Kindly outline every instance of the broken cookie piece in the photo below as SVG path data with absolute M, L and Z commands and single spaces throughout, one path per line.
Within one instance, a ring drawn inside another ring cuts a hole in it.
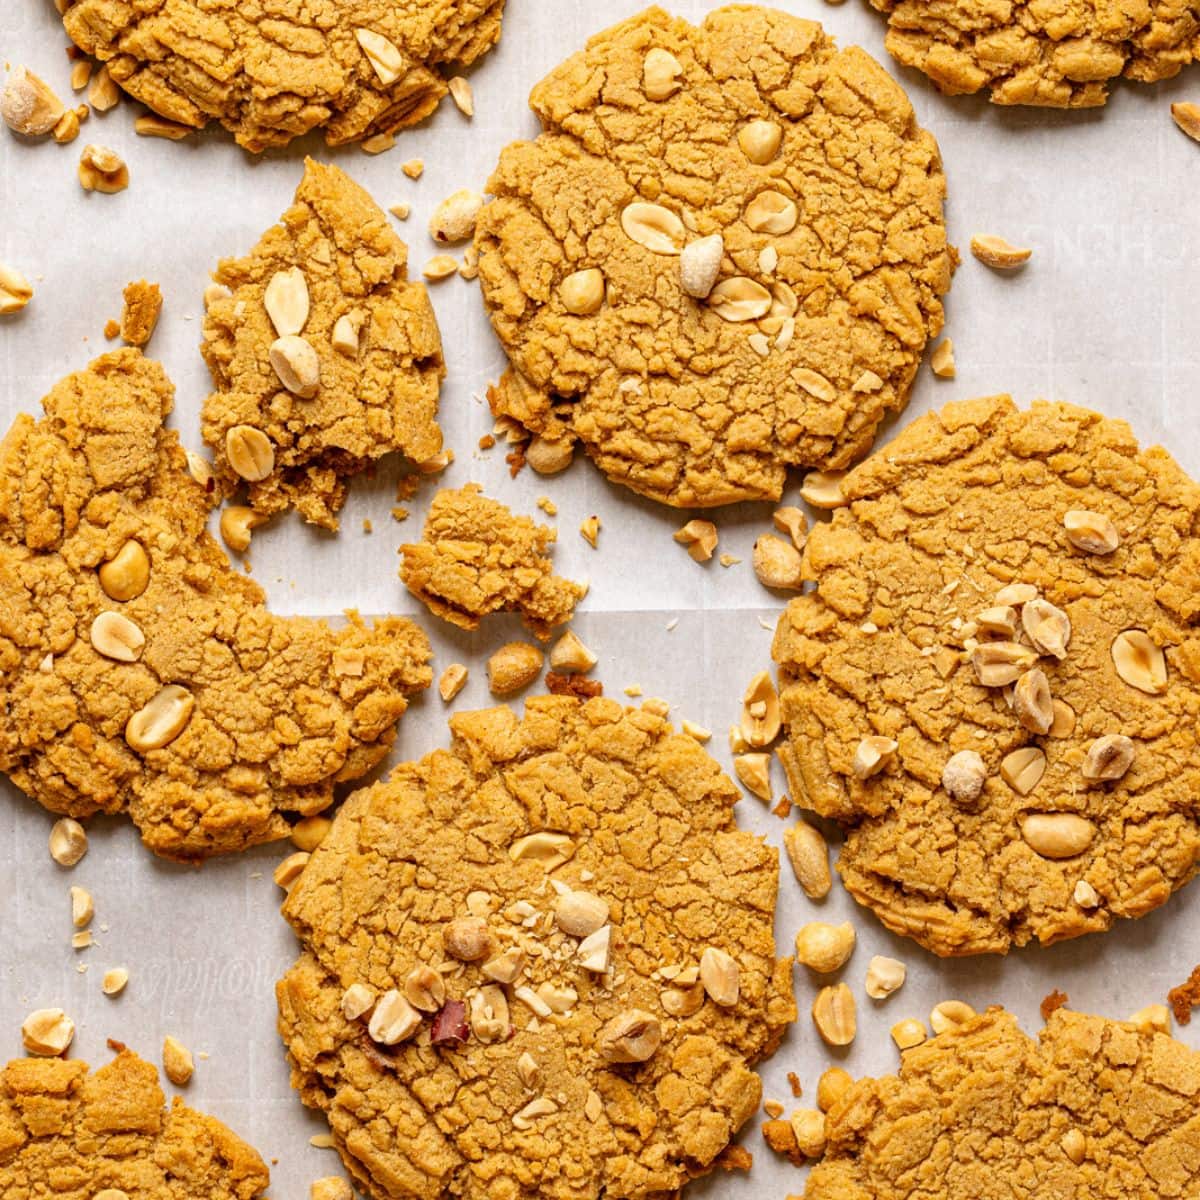
M 124 307 L 119 334 L 126 343 L 143 349 L 148 343 L 156 327 L 162 308 L 162 294 L 158 284 L 141 280 L 127 285 L 123 291 Z
M 466 629 L 476 629 L 483 617 L 499 611 L 518 611 L 527 627 L 542 640 L 548 640 L 554 628 L 570 620 L 576 603 L 586 594 L 586 586 L 554 575 L 548 553 L 557 536 L 553 529 L 512 513 L 506 506 L 483 495 L 478 484 L 468 484 L 460 490 L 441 490 L 433 500 L 420 543 L 402 545 L 401 577 L 408 589 L 438 617 Z
M 259 1154 L 213 1117 L 195 1111 L 177 1100 L 168 1110 L 155 1067 L 123 1048 L 111 1062 L 93 1072 L 82 1060 L 54 1058 L 12 1060 L 0 1073 L 0 1195 L 11 1198 L 57 1195 L 88 1197 L 100 1200 L 185 1196 L 192 1200 L 254 1200 L 269 1186 L 269 1171 Z
M 928 1200 L 932 1197 L 1067 1196 L 1190 1197 L 1196 1193 L 1196 1164 L 1200 1159 L 1200 1053 L 1162 1034 L 1142 1031 L 1133 1024 L 1060 1009 L 1052 1014 L 1036 1042 L 1025 1034 L 1010 1013 L 993 1007 L 930 1040 L 904 1050 L 898 1075 L 856 1081 L 835 1101 L 825 1119 L 825 1156 L 809 1174 L 803 1200 Z
M 261 588 L 234 569 L 205 528 L 211 500 L 190 473 L 176 434 L 163 429 L 174 391 L 160 365 L 125 348 L 62 380 L 43 401 L 44 419 L 20 415 L 0 446 L 0 613 L 0 766 L 23 791 L 52 811 L 76 817 L 128 811 L 152 851 L 176 860 L 193 860 L 288 836 L 287 813 L 307 815 L 329 807 L 335 784 L 367 773 L 386 753 L 410 696 L 431 683 L 429 642 L 411 621 L 387 618 L 370 627 L 355 619 L 341 627 L 268 613 Z
M 540 696 L 527 702 L 523 719 L 506 706 L 453 716 L 451 747 L 397 767 L 386 781 L 351 795 L 294 886 L 282 909 L 301 941 L 300 956 L 277 987 L 279 1025 L 302 1101 L 328 1116 L 335 1146 L 360 1189 L 387 1200 L 494 1200 L 499 1195 L 557 1200 L 627 1200 L 672 1196 L 690 1180 L 732 1162 L 722 1154 L 762 1100 L 754 1065 L 772 1053 L 795 1014 L 789 959 L 777 959 L 772 931 L 779 871 L 776 850 L 735 825 L 736 787 L 702 748 L 649 707 L 626 709 L 613 700 Z
M 347 478 L 393 452 L 420 464 L 437 456 L 443 445 L 436 419 L 439 389 L 445 372 L 437 323 L 424 286 L 407 280 L 407 249 L 370 196 L 339 169 L 309 160 L 292 206 L 246 258 L 223 260 L 207 295 L 202 348 L 216 388 L 203 407 L 203 437 L 213 450 L 217 476 L 225 496 L 245 484 L 253 510 L 264 517 L 294 506 L 307 521 L 333 529 L 346 496 Z M 248 465 L 237 453 L 249 436 L 263 447 Z
M 487 187 L 492 197 L 475 220 L 479 278 L 491 321 L 511 366 L 488 396 L 494 416 L 514 421 L 565 465 L 577 441 L 610 480 L 679 508 L 779 498 L 789 468 L 844 469 L 866 453 L 885 418 L 905 406 L 926 342 L 940 331 L 954 257 L 943 224 L 944 179 L 937 143 L 919 124 L 901 86 L 858 46 L 839 49 L 818 24 L 770 8 L 743 6 L 717 9 L 696 26 L 654 7 L 602 33 L 533 88 L 531 104 L 544 132 L 506 147 Z
M 211 3 L 206 0 L 154 0 L 133 4 L 102 0 L 75 0 L 64 12 L 65 30 L 80 49 L 106 65 L 106 73 L 128 94 L 168 120 L 197 130 L 215 120 L 233 133 L 240 146 L 255 152 L 282 145 L 320 126 L 330 146 L 388 134 L 424 120 L 435 110 L 448 88 L 439 68 L 474 63 L 499 40 L 504 0 L 445 0 L 437 5 L 340 0 L 336 3 Z

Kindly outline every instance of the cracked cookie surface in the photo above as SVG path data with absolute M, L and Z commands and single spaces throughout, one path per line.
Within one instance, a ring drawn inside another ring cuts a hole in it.
M 306 520 L 335 530 L 348 479 L 390 452 L 418 462 L 432 459 L 443 447 L 436 419 L 440 384 L 445 373 L 438 325 L 424 285 L 406 279 L 407 249 L 369 195 L 338 168 L 309 161 L 292 205 L 246 258 L 223 260 L 212 278 L 218 287 L 207 306 L 201 348 L 217 389 L 205 402 L 201 424 L 225 494 L 245 483 L 252 508 L 266 516 L 294 506 Z M 290 389 L 272 362 L 279 342 L 292 341 L 287 353 L 304 368 L 314 362 L 318 381 L 301 396 Z M 247 429 L 265 449 L 247 459 L 244 448 Z
M 926 341 L 940 330 L 953 261 L 943 223 L 944 178 L 934 137 L 919 127 L 903 90 L 859 47 L 838 50 L 818 25 L 774 10 L 743 7 L 717 10 L 696 28 L 654 8 L 600 35 L 535 87 L 529 100 L 545 132 L 504 150 L 477 223 L 480 280 L 491 320 L 512 365 L 491 395 L 492 409 L 553 442 L 580 442 L 609 478 L 676 507 L 779 498 L 788 467 L 843 468 L 867 452 L 882 419 L 905 405 Z M 699 241 L 720 234 L 723 246 L 685 292 L 683 256 L 705 256 Z
M 80 1060 L 52 1058 L 12 1060 L 0 1074 L 0 1194 L 12 1198 L 55 1195 L 63 1200 L 83 1200 L 119 1194 L 138 1200 L 252 1200 L 268 1187 L 269 1173 L 260 1156 L 217 1120 L 186 1107 L 177 1097 L 166 1111 L 156 1068 L 124 1049 L 111 1062 L 93 1072 Z
M 923 71 L 940 90 L 951 95 L 989 90 L 992 103 L 1052 107 L 1088 107 L 1105 104 L 1109 81 L 1122 76 L 1148 84 L 1172 77 L 1200 55 L 1200 7 L 1195 0 L 1071 0 L 1055 5 L 1023 2 L 992 4 L 982 0 L 870 0 L 874 7 L 888 16 L 887 50 L 902 64 Z
M 47 809 L 77 817 L 127 810 L 154 852 L 176 859 L 196 859 L 284 837 L 290 830 L 283 813 L 312 814 L 330 805 L 335 783 L 363 775 L 387 753 L 409 696 L 431 683 L 428 641 L 413 623 L 396 618 L 334 629 L 320 621 L 269 614 L 260 587 L 234 569 L 205 528 L 210 506 L 205 490 L 190 477 L 177 436 L 163 427 L 174 393 L 160 365 L 126 348 L 59 382 L 43 401 L 44 419 L 20 415 L 0 446 L 0 768 Z
M 994 1007 L 954 1030 L 903 1053 L 899 1075 L 856 1081 L 827 1114 L 827 1154 L 809 1175 L 803 1200 L 897 1200 L 964 1197 L 1030 1199 L 1051 1196 L 1138 1196 L 1192 1200 L 1200 1194 L 1200 1053 L 1161 1033 L 1141 1033 L 1134 1025 L 1060 1009 L 1051 1016 L 1036 1042 L 1023 1033 L 1010 1013 Z
M 545 641 L 553 628 L 570 620 L 576 604 L 588 590 L 582 585 L 554 575 L 548 551 L 556 539 L 556 531 L 510 511 L 504 505 L 483 495 L 478 485 L 469 483 L 463 489 L 438 491 L 431 505 L 421 542 L 402 545 L 401 577 L 407 588 L 438 617 L 466 629 L 476 629 L 483 617 L 499 611 L 518 611 L 527 627 Z
M 1046 943 L 1108 928 L 1117 917 L 1142 917 L 1192 878 L 1200 858 L 1200 814 L 1196 715 L 1200 708 L 1200 611 L 1195 582 L 1200 563 L 1200 490 L 1160 447 L 1141 451 L 1127 424 L 1072 406 L 1039 402 L 1024 412 L 1003 395 L 953 404 L 920 418 L 843 480 L 848 505 L 812 531 L 804 551 L 804 573 L 818 588 L 790 602 L 773 641 L 787 735 L 780 751 L 796 803 L 843 824 L 847 833 L 838 868 L 849 890 L 890 928 L 943 955 L 1001 952 L 1035 938 Z M 992 641 L 1018 646 L 1019 672 L 1040 670 L 1059 709 L 1047 735 L 1028 730 L 1015 709 L 1022 687 L 982 686 L 970 649 Z M 999 595 L 1010 583 L 1026 587 L 1070 620 L 1065 658 L 1031 652 L 1020 594 Z M 1131 738 L 1133 759 L 1125 775 L 1107 782 L 1087 778 L 1084 767 L 1096 741 L 1110 734 Z M 1119 544 L 1108 554 L 1075 548 L 1063 520 L 1072 511 L 1111 520 Z M 980 755 L 981 793 L 953 798 L 942 781 L 949 759 L 963 751 Z M 1127 680 L 1152 683 L 1136 655 L 1118 671 L 1119 634 L 1144 632 L 1147 663 L 1159 658 L 1165 675 L 1147 692 Z M 856 749 L 867 736 L 898 743 L 879 773 L 864 779 L 855 774 Z M 1016 633 L 1001 640 L 979 625 L 986 610 L 1008 607 L 1016 617 Z
M 499 39 L 504 0 L 252 0 L 215 4 L 202 0 L 74 0 L 64 14 L 65 28 L 77 46 L 106 64 L 114 80 L 130 95 L 164 117 L 198 129 L 215 120 L 233 133 L 240 146 L 255 152 L 281 144 L 321 126 L 331 146 L 395 131 L 420 121 L 435 110 L 448 88 L 437 68 L 453 64 L 470 65 Z
M 700 747 L 649 710 L 624 709 L 612 700 L 541 697 L 527 701 L 523 719 L 505 706 L 451 717 L 452 747 L 397 768 L 389 779 L 349 798 L 283 906 L 303 945 L 302 955 L 277 987 L 281 1030 L 304 1103 L 327 1113 L 338 1149 L 355 1180 L 378 1199 L 547 1200 L 672 1196 L 691 1176 L 705 1174 L 758 1104 L 762 1086 L 751 1065 L 773 1051 L 794 1014 L 790 960 L 776 960 L 773 933 L 779 857 L 772 848 L 734 825 L 737 789 Z M 455 1000 L 468 1008 L 466 1040 L 433 1045 L 429 1020 L 396 1046 L 376 1046 L 360 1019 L 346 1019 L 342 997 L 357 984 L 379 1000 L 424 965 L 445 979 L 438 1025 Z M 577 964 L 581 943 L 554 926 L 559 893 L 581 890 L 607 905 L 608 971 Z M 719 1007 L 692 982 L 676 992 L 691 1015 L 669 1016 L 663 993 L 711 947 L 726 951 L 736 963 L 740 990 L 733 1006 Z M 646 1062 L 618 1066 L 599 1057 L 608 1022 L 639 1009 L 659 1023 L 662 1042 Z M 462 951 L 449 935 L 462 917 L 477 923 L 481 946 Z M 492 987 L 489 1014 L 477 1006 L 509 953 L 520 966 L 510 983 Z M 536 1017 L 526 995 L 554 1002 Z

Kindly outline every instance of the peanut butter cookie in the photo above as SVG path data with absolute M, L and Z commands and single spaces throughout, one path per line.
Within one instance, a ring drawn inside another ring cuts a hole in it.
M 942 955 L 1001 952 L 1035 938 L 1046 943 L 1108 928 L 1116 918 L 1144 916 L 1192 878 L 1200 860 L 1200 787 L 1196 713 L 1200 708 L 1200 600 L 1200 490 L 1162 449 L 1141 450 L 1126 423 L 1063 404 L 1038 403 L 1023 413 L 1001 396 L 953 404 L 921 418 L 841 481 L 844 506 L 812 531 L 804 552 L 804 574 L 818 589 L 793 600 L 779 622 L 774 644 L 787 737 L 780 753 L 797 803 L 841 823 L 847 832 L 838 867 L 850 892 L 890 927 Z
M 261 1157 L 220 1122 L 187 1107 L 177 1098 L 166 1111 L 156 1068 L 123 1048 L 113 1061 L 91 1074 L 86 1063 L 58 1058 L 28 1058 L 11 1061 L 0 1073 L 0 1193 L 10 1200 L 46 1196 L 108 1200 L 168 1200 L 179 1196 L 194 1200 L 255 1200 L 269 1184 L 269 1172 Z
M 888 16 L 887 50 L 902 64 L 923 71 L 941 92 L 952 95 L 989 89 L 992 103 L 1069 108 L 1104 105 L 1109 81 L 1121 77 L 1151 83 L 1172 77 L 1200 54 L 1200 7 L 1195 0 L 1147 0 L 1143 3 L 1103 3 L 1099 0 L 1072 0 L 1052 6 L 1033 3 L 990 4 L 983 0 L 870 0 L 874 7 Z
M 232 132 L 240 145 L 254 152 L 281 145 L 320 126 L 329 144 L 335 145 L 393 132 L 422 120 L 435 110 L 448 88 L 438 69 L 449 64 L 471 64 L 499 39 L 504 0 L 444 0 L 436 4 L 404 0 L 253 0 L 216 4 L 201 0 L 69 0 L 63 24 L 77 46 L 105 63 L 113 80 L 130 95 L 167 119 L 198 129 L 215 120 Z
M 499 611 L 519 611 L 525 624 L 543 641 L 549 638 L 554 627 L 570 620 L 576 603 L 587 593 L 585 586 L 554 575 L 548 553 L 557 536 L 553 529 L 512 513 L 506 506 L 483 495 L 478 485 L 470 483 L 460 490 L 440 490 L 433 500 L 420 543 L 402 545 L 401 576 L 407 588 L 437 616 L 465 629 L 476 629 L 483 617 Z
M 333 529 L 346 495 L 346 478 L 393 451 L 420 462 L 436 457 L 443 443 L 436 419 L 440 383 L 445 373 L 437 322 L 424 285 L 406 279 L 407 249 L 369 195 L 338 168 L 308 161 L 293 205 L 247 257 L 222 261 L 208 293 L 202 350 L 217 389 L 203 407 L 203 436 L 214 452 L 217 476 L 225 495 L 245 484 L 254 511 L 268 516 L 293 505 L 306 520 Z
M 49 810 L 78 817 L 127 810 L 153 851 L 178 860 L 195 859 L 283 837 L 290 831 L 284 813 L 312 814 L 330 805 L 335 783 L 359 777 L 385 756 L 410 695 L 431 683 L 428 642 L 415 624 L 394 618 L 369 627 L 356 620 L 336 630 L 321 622 L 268 614 L 261 588 L 233 568 L 204 527 L 210 505 L 204 488 L 190 477 L 176 434 L 163 429 L 174 391 L 162 368 L 131 348 L 100 357 L 88 369 L 61 380 L 43 401 L 44 419 L 20 415 L 0 446 L 0 768 Z
M 290 893 L 283 911 L 304 944 L 301 956 L 278 986 L 281 1030 L 304 1103 L 327 1113 L 342 1160 L 360 1187 L 386 1200 L 588 1200 L 672 1195 L 692 1177 L 706 1173 L 759 1103 L 762 1085 L 750 1067 L 774 1050 L 794 1014 L 790 960 L 776 960 L 772 931 L 778 878 L 776 851 L 734 825 L 737 789 L 693 739 L 678 734 L 653 710 L 624 709 L 612 700 L 541 697 L 528 701 L 523 719 L 506 707 L 453 716 L 451 748 L 397 768 L 387 781 L 352 795 Z
M 1135 1025 L 1060 1009 L 1051 1016 L 1036 1043 L 1022 1032 L 1012 1015 L 997 1007 L 904 1053 L 898 1075 L 855 1082 L 827 1113 L 825 1158 L 810 1173 L 803 1200 L 913 1200 L 917 1198 L 1095 1196 L 1194 1198 L 1200 1194 L 1196 1165 L 1200 1160 L 1200 1053 L 1161 1033 L 1141 1032 Z
M 476 239 L 483 296 L 512 367 L 491 394 L 492 408 L 536 435 L 529 462 L 563 460 L 546 448 L 580 442 L 610 479 L 677 507 L 779 497 L 788 466 L 843 468 L 866 453 L 884 416 L 904 406 L 927 339 L 939 332 L 954 258 L 943 225 L 944 182 L 937 144 L 918 124 L 902 89 L 858 47 L 839 51 L 818 24 L 759 7 L 718 9 L 697 28 L 654 8 L 601 34 L 534 88 L 530 101 L 545 130 L 535 141 L 509 145 L 488 185 L 493 197 L 478 217 Z

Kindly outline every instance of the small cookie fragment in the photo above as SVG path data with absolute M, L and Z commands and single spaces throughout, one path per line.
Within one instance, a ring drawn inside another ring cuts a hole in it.
M 157 1070 L 118 1043 L 109 1044 L 120 1051 L 112 1061 L 94 1072 L 80 1059 L 16 1059 L 0 1070 L 0 1111 L 4 1111 L 11 1142 L 0 1164 L 0 1195 L 7 1197 L 77 1196 L 84 1200 L 128 1200 L 132 1198 L 177 1196 L 197 1200 L 256 1200 L 269 1185 L 269 1171 L 259 1155 L 223 1124 L 178 1102 L 166 1108 Z
M 212 276 L 218 289 L 207 295 L 201 348 L 215 388 L 202 407 L 202 434 L 211 451 L 222 498 L 246 484 L 249 506 L 266 517 L 294 506 L 305 520 L 335 530 L 350 478 L 392 452 L 418 463 L 434 459 L 443 447 L 436 419 L 440 386 L 445 370 L 438 327 L 425 287 L 407 276 L 407 250 L 369 194 L 339 169 L 309 160 L 291 206 L 246 257 L 222 260 Z M 271 444 L 273 460 L 266 475 L 246 480 L 231 462 L 226 448 L 231 429 L 253 427 Z
M 465 1200 L 495 1200 L 497 1175 L 526 1142 L 535 1146 L 538 1196 L 583 1199 L 675 1194 L 692 1177 L 713 1170 L 739 1127 L 754 1116 L 762 1090 L 752 1065 L 772 1052 L 794 1014 L 790 963 L 777 960 L 771 930 L 778 870 L 776 853 L 733 823 L 736 787 L 693 740 L 677 733 L 651 709 L 624 709 L 613 700 L 528 699 L 522 719 L 507 706 L 453 716 L 451 747 L 397 768 L 388 780 L 350 796 L 283 909 L 302 940 L 301 955 L 277 988 L 281 1027 L 302 1099 L 329 1115 L 334 1141 L 352 1177 L 382 1194 L 399 1170 L 434 1198 L 447 1193 L 420 1144 L 400 1135 L 412 1122 L 436 1124 L 452 1157 L 455 1194 Z M 357 1006 L 346 1016 L 344 981 L 386 954 L 395 987 L 422 966 L 442 992 L 422 1002 L 418 1025 L 406 1039 L 382 1047 Z M 695 1130 L 665 1117 L 683 1062 L 701 1052 L 705 1075 L 729 1084 L 690 1091 Z M 354 1079 L 369 1080 L 380 1106 L 373 1114 L 343 1102 Z M 430 1078 L 454 1064 L 447 1080 L 470 1073 L 470 1097 L 457 1085 L 430 1092 Z M 631 1129 L 616 1095 L 661 1118 Z M 674 852 L 668 862 L 645 857 L 669 831 Z M 704 890 L 703 912 L 663 900 Z M 368 1125 L 393 1148 L 379 1160 Z M 702 886 L 715 872 L 723 879 L 719 890 Z M 737 872 L 721 868 L 732 854 Z M 453 1022 L 455 1041 L 441 1041 Z
M 142 348 L 147 345 L 156 327 L 162 308 L 162 294 L 158 284 L 141 280 L 127 285 L 123 291 L 124 308 L 121 320 L 120 335 L 127 344 Z
M 570 620 L 576 603 L 586 594 L 586 587 L 554 575 L 548 551 L 556 539 L 555 530 L 513 513 L 502 504 L 483 495 L 478 484 L 469 484 L 458 490 L 440 490 L 433 500 L 420 542 L 401 545 L 402 563 L 400 574 L 407 589 L 439 617 L 464 629 L 476 629 L 484 617 L 499 611 L 518 611 L 527 627 L 541 640 L 548 640 L 554 627 Z
M 1049 1194 L 1049 1179 L 1072 1191 L 1118 1171 L 1117 1195 L 1187 1195 L 1195 1177 L 1188 1163 L 1198 1144 L 1194 1116 L 1200 1101 L 1200 1053 L 1181 1043 L 1125 1023 L 1057 1008 L 1036 1040 L 1024 1035 L 1011 1014 L 994 1007 L 957 1025 L 924 1044 L 909 1044 L 895 1076 L 858 1079 L 827 1116 L 828 1149 L 807 1180 L 805 1200 L 840 1200 L 849 1196 L 896 1200 L 928 1191 L 911 1183 L 911 1158 L 897 1157 L 898 1146 L 911 1146 L 915 1127 L 921 1125 L 920 1164 L 947 1163 L 983 1173 L 961 1195 L 987 1195 L 991 1178 L 1002 1191 L 1027 1178 L 1029 1195 Z M 987 1145 L 986 1159 L 963 1164 L 962 1149 L 971 1145 Z M 987 1103 L 980 1103 L 980 1086 L 986 1086 Z M 938 1117 L 927 1124 L 919 1114 Z M 1170 1095 L 1164 1106 L 1156 1098 Z
M 1181 1025 L 1190 1024 L 1192 1010 L 1200 1005 L 1200 965 L 1193 969 L 1185 982 L 1169 990 L 1167 997 L 1177 1023 Z

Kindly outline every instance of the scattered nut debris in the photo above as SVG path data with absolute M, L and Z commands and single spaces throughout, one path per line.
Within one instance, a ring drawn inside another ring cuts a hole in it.
M 101 113 L 111 110 L 119 102 L 120 92 L 116 84 L 113 80 L 107 66 L 102 65 L 91 78 L 87 93 L 87 99 L 92 108 Z
M 94 902 L 91 893 L 85 888 L 73 886 L 70 889 L 70 895 L 72 922 L 75 928 L 81 929 L 87 926 L 92 920 L 94 916 Z
M 265 523 L 268 518 L 248 506 L 238 505 L 229 505 L 222 509 L 219 521 L 219 532 L 227 547 L 232 551 L 240 553 L 249 549 L 251 542 L 251 531 Z
M 88 851 L 88 839 L 86 831 L 80 823 L 69 817 L 64 817 L 56 821 L 52 827 L 49 836 L 49 848 L 51 856 L 55 862 L 64 867 L 74 867 Z
M 105 194 L 115 194 L 125 189 L 129 182 L 129 172 L 127 166 L 118 154 L 110 148 L 90 143 L 83 149 L 78 170 L 79 183 L 87 191 L 95 191 Z
M 424 169 L 423 159 L 415 158 L 406 161 L 401 164 L 401 171 L 409 178 L 415 180 L 419 178 L 422 174 Z
M 793 544 L 798 551 L 802 551 L 807 540 L 808 526 L 808 520 L 805 514 L 798 508 L 791 506 L 783 506 L 775 511 L 772 518 L 775 528 L 779 531 L 788 534 Z
M 437 205 L 429 221 L 429 233 L 435 242 L 450 244 L 465 241 L 473 236 L 477 217 L 483 203 L 483 195 L 471 189 L 459 189 L 448 196 Z
M 955 379 L 956 371 L 953 343 L 951 339 L 947 337 L 931 352 L 930 364 L 933 374 L 940 378 Z
M 922 1022 L 914 1018 L 907 1018 L 895 1024 L 890 1031 L 890 1035 L 898 1048 L 902 1051 L 919 1045 L 927 1040 L 927 1032 Z
M 754 677 L 743 696 L 742 711 L 740 726 L 742 735 L 748 747 L 759 749 L 769 746 L 778 736 L 781 726 L 781 713 L 778 693 L 769 672 L 764 670 Z
M 653 1016 L 642 1010 L 635 1009 L 611 1019 L 598 1033 L 596 1045 L 601 1058 L 607 1062 L 617 1064 L 640 1063 L 651 1059 L 661 1043 L 662 1035 L 660 1022 Z
M 755 575 L 764 587 L 776 589 L 798 590 L 802 585 L 801 554 L 792 541 L 786 541 L 772 534 L 763 534 L 756 539 L 753 547 L 752 564 Z
M 195 131 L 192 127 L 163 118 L 155 114 L 146 114 L 135 119 L 134 126 L 135 133 L 139 136 L 148 137 L 155 137 L 175 141 L 179 141 L 184 139 Z
M 1013 270 L 1028 261 L 1032 254 L 1032 248 L 1017 248 L 1003 238 L 995 235 L 980 234 L 971 238 L 970 247 L 972 254 L 981 262 L 987 266 L 999 270 Z
M 411 213 L 411 205 L 405 202 L 400 202 L 389 207 L 389 212 L 399 220 L 407 220 Z
M 597 664 L 598 658 L 579 638 L 573 631 L 568 630 L 555 644 L 551 650 L 549 658 L 551 667 L 562 673 L 587 673 Z
M 1190 102 L 1178 102 L 1171 105 L 1171 115 L 1179 129 L 1192 139 L 1200 142 L 1200 105 Z
M 474 102 L 471 84 L 464 76 L 453 76 L 447 82 L 447 87 L 451 97 L 457 107 L 462 114 L 469 118 L 474 116 Z
M 1151 1004 L 1130 1015 L 1128 1022 L 1136 1027 L 1143 1034 L 1157 1033 L 1169 1035 L 1171 1031 L 1169 1010 L 1162 1004 Z
M 423 274 L 426 279 L 432 281 L 439 281 L 457 273 L 459 265 L 457 260 L 451 255 L 442 254 L 431 257 L 423 268 Z
M 341 1177 L 326 1177 L 313 1181 L 310 1188 L 310 1200 L 354 1200 L 354 1192 L 348 1181 Z
M 464 688 L 468 680 L 468 668 L 460 663 L 452 663 L 444 671 L 439 681 L 438 690 L 443 702 L 448 703 L 454 699 Z
M 23 274 L 10 266 L 0 262 L 0 316 L 9 315 L 24 309 L 33 297 L 33 288 Z
M 826 472 L 814 471 L 807 474 L 801 484 L 800 495 L 811 507 L 824 510 L 831 510 L 845 506 L 848 502 L 843 492 L 842 484 L 846 471 L 832 471 Z
M 596 550 L 598 543 L 598 537 L 601 527 L 601 522 L 599 517 L 593 514 L 585 519 L 580 526 L 579 533 L 592 548 Z
M 736 775 L 741 782 L 751 793 L 768 803 L 773 802 L 773 790 L 770 777 L 770 755 L 766 753 L 745 753 L 734 756 L 733 763 Z
M 64 105 L 51 88 L 39 77 L 22 65 L 16 65 L 10 72 L 0 98 L 0 116 L 12 131 L 23 136 L 36 137 L 51 133 L 64 114 Z
M 820 831 L 803 819 L 783 833 L 784 847 L 798 882 L 809 899 L 822 899 L 829 893 L 832 883 L 827 844 Z
M 840 1067 L 835 1066 L 826 1069 L 819 1078 L 817 1088 L 817 1106 L 821 1112 L 826 1113 L 841 1099 L 853 1084 L 853 1079 L 847 1071 Z
M 290 837 L 291 842 L 298 850 L 309 853 L 314 852 L 326 838 L 332 826 L 332 821 L 329 817 L 319 814 L 302 818 L 292 826 Z
M 394 133 L 388 132 L 380 132 L 364 139 L 359 143 L 359 147 L 362 152 L 370 156 L 376 156 L 387 152 L 394 148 L 396 141 Z
M 182 1043 L 169 1034 L 164 1040 L 163 1051 L 163 1068 L 168 1080 L 177 1086 L 185 1086 L 193 1076 L 195 1068 L 192 1054 Z
M 310 858 L 310 853 L 303 851 L 299 851 L 286 857 L 275 869 L 272 876 L 275 883 L 286 891 L 290 890 L 302 873 Z
M 497 697 L 505 697 L 520 691 L 534 681 L 541 672 L 544 660 L 543 652 L 531 644 L 520 642 L 509 642 L 489 656 L 486 666 L 490 692 Z
M 837 1047 L 849 1045 L 856 1035 L 856 1006 L 853 993 L 845 982 L 823 988 L 818 993 L 812 1005 L 812 1017 L 818 1032 L 827 1044 Z
M 930 1025 L 935 1034 L 941 1034 L 958 1028 L 977 1015 L 976 1009 L 962 1001 L 951 1000 L 941 1002 L 934 1006 L 930 1015 Z
M 71 1044 L 75 1033 L 75 1024 L 60 1007 L 35 1010 L 27 1016 L 21 1028 L 24 1047 L 32 1055 L 43 1057 L 53 1057 L 63 1054 Z
M 107 970 L 102 978 L 101 989 L 104 995 L 112 997 L 119 995 L 127 985 L 130 977 L 127 969 L 123 967 L 118 967 Z
M 795 959 L 819 974 L 830 974 L 840 969 L 850 957 L 856 944 L 856 935 L 853 926 L 848 922 L 837 925 L 819 921 L 806 923 L 797 933 L 795 939 Z
M 673 535 L 675 541 L 685 546 L 690 556 L 697 562 L 709 561 L 718 545 L 718 533 L 714 524 L 708 520 L 695 519 L 688 522 Z
M 906 979 L 906 965 L 901 961 L 887 956 L 875 955 L 869 962 L 866 977 L 865 989 L 868 996 L 876 1000 L 884 1000 L 902 987 Z
M 853 756 L 852 769 L 855 776 L 861 781 L 865 781 L 883 772 L 893 761 L 898 749 L 898 743 L 893 739 L 877 735 L 870 735 L 860 740 Z

